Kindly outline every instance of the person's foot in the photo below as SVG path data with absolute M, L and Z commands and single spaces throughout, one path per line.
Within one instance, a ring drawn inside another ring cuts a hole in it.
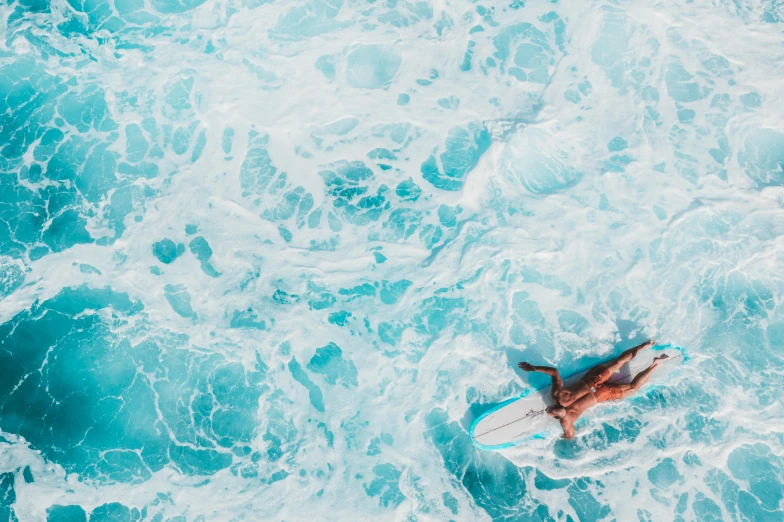
M 639 352 L 640 351 L 644 349 L 652 347 L 655 343 L 655 339 L 650 339 L 650 340 L 642 344 L 633 350 L 633 357 L 636 357 Z
M 653 363 L 657 366 L 662 362 L 663 362 L 670 357 L 666 353 L 654 358 Z

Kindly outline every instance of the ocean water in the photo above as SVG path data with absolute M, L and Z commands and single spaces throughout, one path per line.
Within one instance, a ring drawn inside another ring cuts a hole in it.
M 779 0 L 609 1 L 211 0 L 7 0 L 0 13 L 0 520 L 51 521 L 457 520 L 782 521 L 784 517 L 784 89 L 784 4 Z M 685 346 L 692 358 L 678 373 L 656 382 L 628 401 L 602 406 L 584 417 L 573 442 L 550 436 L 498 452 L 478 451 L 466 433 L 474 417 L 544 378 L 518 372 L 519 360 L 558 365 L 566 374 L 651 337 Z

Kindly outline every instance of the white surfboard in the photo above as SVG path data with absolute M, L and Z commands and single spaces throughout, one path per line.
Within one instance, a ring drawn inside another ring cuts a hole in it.
M 550 429 L 558 427 L 557 421 L 544 413 L 544 409 L 553 403 L 550 392 L 551 385 L 537 390 L 530 388 L 518 396 L 510 399 L 484 413 L 473 422 L 469 431 L 472 441 L 477 447 L 487 450 L 496 450 L 506 448 L 530 439 L 543 438 Z M 636 374 L 650 366 L 654 357 L 666 352 L 671 359 L 658 367 L 651 379 L 658 380 L 678 367 L 688 358 L 683 348 L 667 344 L 654 346 L 650 349 L 643 350 L 610 378 L 609 383 L 629 383 Z M 565 385 L 575 382 L 591 368 L 587 368 L 564 379 Z

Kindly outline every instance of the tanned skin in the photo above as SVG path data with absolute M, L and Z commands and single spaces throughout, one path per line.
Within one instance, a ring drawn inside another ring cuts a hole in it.
M 664 354 L 656 358 L 650 366 L 635 376 L 629 384 L 607 384 L 607 380 L 640 351 L 654 345 L 653 339 L 624 352 L 614 360 L 600 364 L 588 371 L 582 379 L 565 388 L 558 369 L 546 366 L 534 366 L 524 361 L 518 365 L 523 371 L 544 373 L 552 378 L 551 394 L 555 403 L 547 408 L 548 415 L 558 419 L 563 429 L 565 438 L 570 439 L 575 436 L 574 423 L 585 411 L 599 403 L 624 398 L 636 393 L 649 378 L 654 369 L 669 356 Z

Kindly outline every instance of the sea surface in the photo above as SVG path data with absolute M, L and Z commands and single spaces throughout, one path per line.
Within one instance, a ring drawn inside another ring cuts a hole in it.
M 784 3 L 780 0 L 605 0 L 7 0 L 0 5 L 0 521 L 546 521 L 783 521 L 784 512 Z M 544 438 L 497 452 L 477 450 L 466 433 L 473 419 L 497 403 L 547 379 L 518 371 L 518 361 L 559 366 L 566 375 L 649 338 L 684 346 L 692 358 L 679 372 L 656 381 L 630 400 L 601 406 L 584 417 L 572 442 L 559 438 L 557 426 Z

